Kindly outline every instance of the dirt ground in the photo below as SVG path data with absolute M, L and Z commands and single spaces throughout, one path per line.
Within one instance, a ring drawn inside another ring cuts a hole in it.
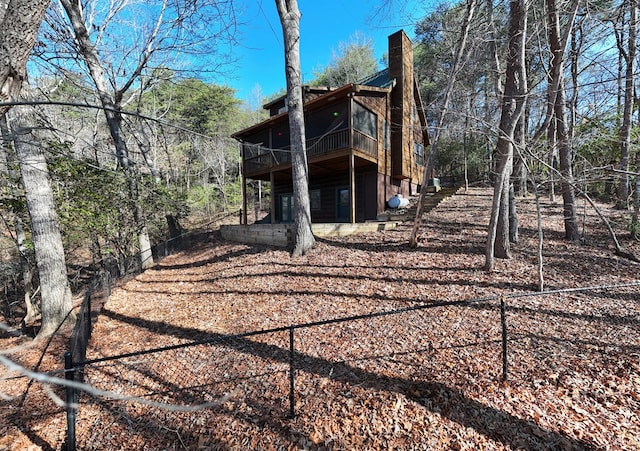
M 640 310 L 639 264 L 615 255 L 606 229 L 593 210 L 580 204 L 581 244 L 564 242 L 561 204 L 543 200 L 543 273 L 548 294 L 536 295 L 538 238 L 534 199 L 530 196 L 519 203 L 520 236 L 511 260 L 500 260 L 491 274 L 483 270 L 491 191 L 478 188 L 456 194 L 427 214 L 419 248 L 407 247 L 411 224 L 403 224 L 394 230 L 346 237 L 319 239 L 316 248 L 303 258 L 291 259 L 286 250 L 224 242 L 213 233 L 188 250 L 165 258 L 152 269 L 123 283 L 113 291 L 96 324 L 88 353 L 88 360 L 163 347 L 163 351 L 98 362 L 84 368 L 89 391 L 80 397 L 77 424 L 77 449 L 434 449 L 540 449 L 640 449 Z M 63 407 L 55 402 L 63 390 L 26 379 L 16 370 L 5 372 L 0 382 L 0 449 L 56 450 L 62 447 L 67 426 Z M 2 336 L 2 348 L 27 347 L 4 355 L 28 369 L 60 377 L 69 331 L 47 344 L 24 337 Z M 640 255 L 640 246 L 631 240 L 621 213 L 601 206 L 611 220 L 625 251 Z M 506 305 L 507 349 L 507 381 L 503 380 L 501 298 Z M 294 418 L 290 418 L 291 356 L 293 355 Z M 329 320 L 358 316 L 356 320 L 334 323 Z M 246 336 L 246 331 L 276 331 Z M 179 345 L 201 340 L 201 344 L 185 347 Z M 393 311 L 393 315 L 360 316 Z

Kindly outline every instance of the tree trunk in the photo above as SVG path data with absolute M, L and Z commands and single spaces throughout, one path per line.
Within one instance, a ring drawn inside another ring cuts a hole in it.
M 141 271 L 148 269 L 154 266 L 154 262 L 152 252 L 151 243 L 146 225 L 146 220 L 140 197 L 138 182 L 135 177 L 131 168 L 126 168 L 128 188 L 133 202 L 133 216 L 137 229 L 139 252 L 138 264 Z
M 33 292 L 33 282 L 34 269 L 29 260 L 26 234 L 25 229 L 21 215 L 21 211 L 12 211 L 16 245 L 18 249 L 20 268 L 22 276 L 26 314 L 22 322 L 26 325 L 30 324 L 39 317 L 40 308 L 33 300 L 32 296 Z M 1 165 L 0 172 L 3 172 L 10 187 L 12 197 L 16 199 L 22 196 L 19 187 L 20 172 L 17 170 L 18 164 L 16 160 L 15 147 L 11 145 L 12 139 L 5 115 L 0 116 L 0 129 L 2 140 L 1 150 L 3 151 L 0 160 Z
M 293 257 L 306 254 L 315 244 L 315 239 L 312 232 L 311 223 L 310 201 L 308 187 L 308 166 L 307 162 L 305 130 L 300 62 L 300 29 L 299 25 L 300 13 L 298 9 L 297 0 L 275 0 L 283 30 L 288 101 L 288 111 L 292 160 L 293 194 L 295 227 Z
M 510 243 L 517 243 L 519 235 L 518 222 L 518 217 L 516 201 L 516 189 L 520 196 L 524 197 L 527 191 L 527 166 L 524 159 L 524 151 L 526 144 L 526 109 L 524 106 L 514 130 L 514 159 L 511 181 L 508 188 L 508 232 L 509 234 L 508 239 Z M 526 79 L 522 81 L 523 86 L 518 90 L 522 93 L 526 93 Z M 526 73 L 526 69 L 523 65 L 523 73 Z
M 500 198 L 497 223 L 496 226 L 496 236 L 494 244 L 494 257 L 502 259 L 511 259 L 510 237 L 511 233 L 510 228 L 511 223 L 509 219 L 509 196 L 510 176 L 512 172 L 513 164 L 512 154 L 510 160 L 504 170 L 504 179 L 503 173 L 499 173 L 498 178 L 500 185 Z
M 494 188 L 494 194 L 490 219 L 485 257 L 485 269 L 490 272 L 494 266 L 494 258 L 510 258 L 508 208 L 509 182 L 513 166 L 514 133 L 518 122 L 524 110 L 526 90 L 525 60 L 524 56 L 527 18 L 526 2 L 522 0 L 511 0 L 510 6 L 509 42 L 507 50 L 506 69 L 506 74 L 496 154 L 497 179 Z
M 551 118 L 547 132 L 548 160 L 548 164 L 550 168 L 549 175 L 549 199 L 551 202 L 555 202 L 555 192 L 556 174 L 555 170 L 557 169 L 556 148 L 556 128 L 554 114 L 555 113 L 551 112 L 552 120 Z M 555 95 L 551 101 L 555 103 Z
M 0 8 L 0 58 L 0 102 L 10 102 L 18 100 L 23 82 L 26 77 L 26 63 L 35 44 L 39 29 L 50 1 L 46 0 L 8 0 L 3 2 Z M 15 220 L 16 233 L 20 255 L 20 262 L 23 275 L 27 313 L 26 320 L 30 320 L 38 313 L 31 296 L 33 271 L 28 261 L 25 257 L 24 238 L 24 231 L 20 217 L 16 213 Z M 6 120 L 6 114 L 11 106 L 0 106 L 0 117 L 2 117 L 2 133 L 4 142 L 10 142 Z M 9 170 L 11 165 L 7 165 Z
M 637 152 L 636 157 L 636 165 L 639 173 L 635 175 L 635 180 L 634 207 L 632 217 L 632 234 L 633 238 L 637 240 L 640 239 L 640 152 Z
M 584 22 L 580 21 L 573 28 L 571 34 L 570 66 L 572 86 L 576 87 L 580 86 L 579 71 L 580 73 L 580 62 L 579 58 L 582 54 L 582 48 L 584 40 L 583 23 Z M 569 134 L 571 142 L 573 142 L 575 137 L 575 130 L 578 122 L 579 100 L 580 89 L 573 89 L 571 93 L 571 97 L 568 103 L 569 107 Z
M 544 237 L 542 225 L 542 219 L 540 202 L 539 189 L 538 184 L 534 182 L 535 195 L 536 205 L 536 217 L 538 237 L 537 258 L 538 291 L 540 292 L 544 291 L 544 284 L 543 261 L 543 243 Z
M 463 167 L 464 189 L 465 193 L 468 192 L 469 187 L 468 168 L 468 156 L 469 148 L 470 136 L 472 132 L 470 129 L 470 118 L 468 115 L 465 119 L 465 127 L 463 135 Z M 467 104 L 468 111 L 472 111 L 471 110 L 472 101 L 470 97 Z
M 515 197 L 515 189 L 513 184 L 510 184 L 508 191 L 509 231 L 509 243 L 518 243 L 519 237 L 518 220 L 516 204 Z
M 620 163 L 619 168 L 621 172 L 617 189 L 617 207 L 624 209 L 628 208 L 629 189 L 629 172 L 632 123 L 633 108 L 635 99 L 634 84 L 635 80 L 634 71 L 634 65 L 636 57 L 637 17 L 637 0 L 628 0 L 629 4 L 628 50 L 626 53 L 622 52 L 626 65 L 624 97 L 624 103 L 620 133 Z
M 127 145 L 122 132 L 122 116 L 120 109 L 123 92 L 118 91 L 112 96 L 109 91 L 109 87 L 100 58 L 91 41 L 90 36 L 85 24 L 80 2 L 76 0 L 60 0 L 74 30 L 79 53 L 88 68 L 102 106 L 106 121 L 115 147 L 118 163 L 123 169 L 128 180 L 130 194 L 134 203 L 132 215 L 138 228 L 138 240 L 140 252 L 139 266 L 143 269 L 151 268 L 154 264 L 149 237 L 143 210 L 136 186 L 135 175 L 130 165 Z
M 560 171 L 562 178 L 561 185 L 563 201 L 563 208 L 565 232 L 565 238 L 570 241 L 575 242 L 580 241 L 580 234 L 576 215 L 575 196 L 573 186 L 573 179 L 572 160 L 573 150 L 567 134 L 566 123 L 563 117 L 565 107 L 564 104 L 564 95 L 562 95 L 564 88 L 561 88 L 561 92 L 558 93 L 556 108 L 556 113 L 559 118 L 557 122 L 558 127 Z
M 485 270 L 492 271 L 495 263 L 495 258 L 504 255 L 509 255 L 509 243 L 504 232 L 505 223 L 504 198 L 506 197 L 505 184 L 508 183 L 511 167 L 510 162 L 501 155 L 502 161 L 498 163 L 500 167 L 496 172 L 497 179 L 495 183 L 487 241 L 485 257 Z M 513 153 L 507 150 L 507 155 Z M 501 231 L 497 230 L 501 227 Z M 507 228 L 509 223 L 506 223 Z
M 38 336 L 45 337 L 52 334 L 62 323 L 75 321 L 75 316 L 72 312 L 72 302 L 67 273 L 64 250 L 47 167 L 43 150 L 36 142 L 30 128 L 18 127 L 15 131 L 15 148 L 20 165 L 27 206 L 31 221 L 32 236 L 41 289 L 41 300 L 42 326 Z
M 145 270 L 153 267 L 154 265 L 151 243 L 146 225 L 143 225 L 138 232 L 138 242 L 140 250 L 140 258 L 139 258 L 141 270 Z
M 563 80 L 564 53 L 565 49 L 560 34 L 560 26 L 559 15 L 555 0 L 547 0 L 547 13 L 549 29 L 549 43 L 551 54 L 551 86 L 556 87 L 553 108 L 553 112 L 555 128 L 559 156 L 560 170 L 562 177 L 561 185 L 563 200 L 564 221 L 565 229 L 565 238 L 571 241 L 578 241 L 580 237 L 576 216 L 572 166 L 573 151 L 566 120 L 565 92 Z
M 100 100 L 110 133 L 115 145 L 118 162 L 125 168 L 129 167 L 127 146 L 122 133 L 119 99 L 112 98 L 109 87 L 100 58 L 92 42 L 82 14 L 82 6 L 79 0 L 60 0 L 74 31 L 78 51 L 80 56 L 86 64 Z
M 36 41 L 39 28 L 49 4 L 49 0 L 10 0 L 6 3 L 6 10 L 0 7 L 0 59 L 0 102 L 9 102 L 17 100 L 24 80 L 26 76 L 26 63 Z M 0 106 L 0 116 L 9 111 L 10 106 Z
M 19 255 L 19 259 L 22 276 L 26 314 L 22 321 L 23 326 L 30 325 L 39 318 L 41 309 L 38 303 L 34 302 L 35 294 L 33 290 L 33 279 L 35 268 L 33 268 L 28 257 L 29 250 L 27 244 L 27 238 L 25 228 L 22 220 L 19 215 L 15 215 L 14 220 L 14 226 Z
M 527 122 L 526 105 L 524 110 L 519 119 L 514 132 L 514 141 L 515 145 L 514 154 L 514 166 L 512 180 L 514 192 L 517 196 L 524 197 L 528 192 L 527 188 L 528 172 L 527 165 L 525 160 L 526 136 Z

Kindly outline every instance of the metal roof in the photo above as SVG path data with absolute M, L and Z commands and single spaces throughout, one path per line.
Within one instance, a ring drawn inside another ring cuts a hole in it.
M 394 80 L 389 78 L 389 70 L 390 69 L 386 68 L 376 73 L 362 79 L 355 84 L 359 85 L 363 85 L 367 86 L 383 88 L 388 88 L 393 86 Z

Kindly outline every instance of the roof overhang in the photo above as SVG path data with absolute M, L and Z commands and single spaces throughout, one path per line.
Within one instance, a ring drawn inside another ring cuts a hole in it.
M 382 96 L 390 93 L 393 86 L 387 87 L 378 87 L 356 84 L 347 84 L 337 89 L 329 91 L 305 103 L 304 108 L 305 112 L 319 109 L 327 105 L 344 100 L 353 95 L 361 95 Z M 268 127 L 281 121 L 288 116 L 288 112 L 284 112 L 277 115 L 272 116 L 265 120 L 252 126 L 232 134 L 231 137 L 242 142 L 242 138 L 254 132 Z M 265 108 L 282 100 L 283 96 L 265 105 Z
M 311 86 L 305 85 L 303 87 L 303 91 L 308 94 L 308 93 L 315 94 L 322 94 L 331 91 L 332 88 L 325 86 Z M 288 96 L 285 94 L 275 98 L 267 103 L 263 105 L 263 109 L 269 110 L 275 105 L 284 100 Z

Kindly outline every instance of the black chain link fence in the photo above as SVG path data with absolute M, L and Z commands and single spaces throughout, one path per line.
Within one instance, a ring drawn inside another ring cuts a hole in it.
M 183 447 L 206 446 L 202 441 L 208 430 L 239 419 L 266 424 L 277 424 L 276 419 L 290 418 L 303 409 L 313 408 L 312 398 L 321 379 L 372 385 L 398 382 L 392 377 L 380 379 L 379 375 L 396 374 L 412 367 L 411 379 L 428 378 L 421 371 L 421 361 L 436 349 L 442 353 L 450 352 L 453 363 L 462 348 L 466 354 L 482 351 L 496 356 L 495 375 L 507 380 L 509 344 L 512 340 L 532 340 L 527 331 L 518 331 L 516 339 L 508 331 L 508 316 L 514 299 L 557 295 L 576 292 L 640 286 L 640 282 L 604 287 L 592 287 L 416 305 L 398 309 L 231 335 L 210 334 L 201 340 L 190 342 L 185 337 L 202 331 L 181 329 L 164 331 L 176 342 L 161 348 L 84 360 L 68 353 L 65 372 L 68 379 L 77 379 L 79 373 L 88 385 L 79 391 L 75 386 L 68 389 L 68 417 L 67 449 L 75 449 L 78 439 L 84 449 L 96 448 L 103 439 L 125 444 L 132 436 L 179 441 Z M 519 314 L 533 314 L 524 304 L 516 308 Z M 464 315 L 453 314 L 451 308 L 468 310 Z M 474 316 L 474 328 L 463 327 Z M 80 438 L 76 439 L 76 422 L 80 423 Z M 404 344 L 410 336 L 410 350 Z M 435 315 L 432 309 L 445 308 Z M 374 377 L 379 382 L 368 382 Z

